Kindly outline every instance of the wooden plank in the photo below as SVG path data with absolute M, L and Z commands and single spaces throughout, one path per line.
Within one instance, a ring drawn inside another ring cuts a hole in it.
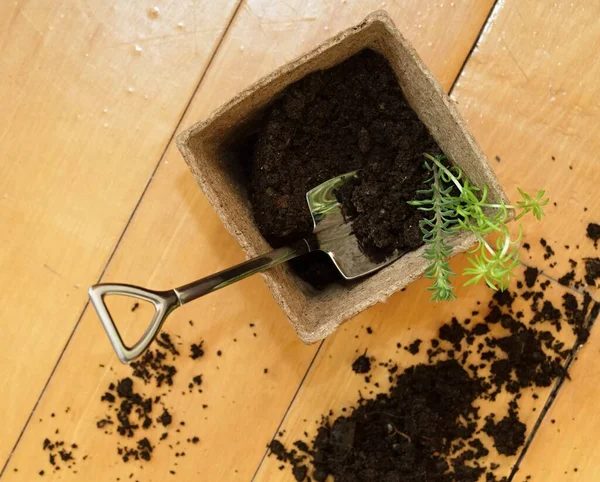
M 569 258 L 599 257 L 599 253 L 586 236 L 586 228 L 589 222 L 599 222 L 600 190 L 596 188 L 600 180 L 597 153 L 600 147 L 600 105 L 597 99 L 600 94 L 600 85 L 596 80 L 600 67 L 597 62 L 593 62 L 600 47 L 599 2 L 555 2 L 549 5 L 542 2 L 509 0 L 498 4 L 493 21 L 487 28 L 460 79 L 453 96 L 476 138 L 487 153 L 500 180 L 511 198 L 518 198 L 517 186 L 533 192 L 539 189 L 546 189 L 553 202 L 547 209 L 547 217 L 544 223 L 526 222 L 524 241 L 538 247 L 543 236 L 558 255 L 544 260 L 545 250 L 537 249 L 523 259 L 556 279 L 570 271 Z M 576 271 L 576 279 L 583 279 L 585 263 L 579 262 Z M 597 289 L 590 289 L 596 299 L 600 299 Z M 573 39 L 567 45 L 564 38 Z M 493 161 L 499 155 L 500 162 Z
M 558 256 L 544 261 L 542 250 L 536 248 L 530 261 L 554 277 L 562 276 L 568 269 L 568 257 L 578 260 L 577 277 L 581 278 L 584 270 L 581 259 L 588 256 L 598 257 L 599 253 L 585 234 L 588 222 L 599 222 L 600 193 L 597 187 L 600 177 L 597 155 L 600 144 L 599 64 L 595 61 L 600 44 L 600 3 L 583 1 L 543 3 L 531 1 L 508 0 L 503 7 L 467 66 L 454 95 L 476 135 L 490 155 L 498 154 L 503 160 L 494 166 L 502 182 L 512 186 L 523 184 L 527 187 L 546 188 L 559 206 L 549 208 L 549 222 L 528 229 L 528 240 L 537 246 L 542 235 L 553 244 Z M 572 380 L 565 383 L 535 437 L 515 478 L 515 482 L 529 480 L 590 482 L 597 480 L 600 469 L 596 455 L 600 447 L 597 436 L 599 427 L 597 414 L 600 374 L 597 368 L 600 355 L 600 327 L 595 326 L 590 339 L 579 355 L 570 372 Z M 548 266 L 552 261 L 559 261 L 555 267 Z M 591 293 L 598 299 L 596 288 Z
M 188 433 L 197 431 L 202 443 L 186 457 L 178 459 L 177 474 L 189 478 L 200 473 L 205 480 L 249 480 L 264 452 L 265 443 L 270 439 L 318 347 L 301 345 L 260 279 L 250 279 L 182 309 L 169 322 L 169 329 L 187 341 L 205 338 L 208 353 L 200 366 L 187 361 L 178 365 L 178 383 L 185 383 L 200 369 L 204 375 L 205 390 L 201 397 L 170 395 L 167 402 L 185 417 Z M 5 473 L 6 480 L 30 480 L 41 469 L 50 472 L 40 443 L 60 425 L 61 438 L 78 442 L 78 453 L 90 456 L 77 462 L 77 474 L 64 470 L 60 472 L 61 480 L 89 478 L 100 472 L 107 481 L 133 474 L 142 480 L 172 480 L 173 455 L 164 445 L 156 450 L 148 471 L 137 464 L 122 465 L 115 451 L 115 440 L 94 427 L 104 408 L 98 399 L 110 381 L 130 371 L 116 362 L 94 313 L 87 310 L 21 441 Z M 189 280 L 242 260 L 242 252 L 232 241 L 192 179 L 175 148 L 171 144 L 103 279 L 125 281 L 164 288 Z M 243 4 L 208 74 L 183 121 L 184 126 L 197 121 L 245 86 L 288 60 L 319 43 L 335 31 L 351 25 L 381 4 L 373 1 L 336 3 L 313 1 L 268 2 L 255 0 Z M 413 1 L 389 6 L 389 11 L 439 77 L 444 79 L 446 89 L 460 68 L 491 6 L 491 2 L 471 1 L 438 7 L 438 2 Z M 128 327 L 128 336 L 140 328 L 140 310 L 132 314 L 129 306 L 114 307 L 114 312 Z M 444 26 L 434 30 L 426 28 L 426 22 Z M 258 337 L 254 337 L 248 324 L 253 323 Z M 206 412 L 198 408 L 202 403 L 211 407 Z M 196 322 L 193 328 L 186 323 L 190 318 Z M 68 415 L 60 408 L 70 406 Z M 219 359 L 215 350 L 224 352 Z M 415 19 L 422 18 L 421 28 Z
M 312 440 L 323 416 L 331 414 L 330 421 L 334 420 L 349 408 L 356 406 L 360 395 L 372 398 L 376 393 L 385 392 L 390 385 L 388 368 L 377 365 L 389 360 L 398 365 L 400 373 L 410 366 L 427 362 L 426 350 L 431 347 L 430 340 L 437 338 L 440 327 L 455 317 L 459 320 L 470 319 L 472 325 L 482 322 L 493 291 L 482 285 L 456 289 L 459 300 L 449 303 L 430 303 L 431 293 L 426 289 L 431 281 L 422 279 L 407 287 L 406 291 L 396 294 L 385 304 L 363 313 L 333 336 L 326 340 L 281 427 L 283 437 L 276 437 L 289 447 L 297 440 Z M 552 387 L 524 390 L 519 402 L 519 418 L 526 426 L 529 434 Z M 484 466 L 498 465 L 495 475 L 499 479 L 509 475 L 518 456 L 499 455 L 486 435 L 481 433 L 479 437 L 491 452 L 488 456 L 478 461 Z M 290 480 L 289 468 L 280 472 L 281 461 L 270 455 L 264 460 L 255 480 L 260 481 Z M 483 427 L 484 417 L 493 412 L 500 417 L 507 413 L 512 396 L 503 391 L 494 402 L 478 400 L 480 420 L 479 428 Z M 352 372 L 352 362 L 365 351 L 377 361 L 369 374 L 371 382 L 367 384 L 363 376 Z M 555 282 L 545 290 L 545 299 L 560 308 L 565 290 Z M 517 296 L 513 306 L 514 311 L 524 311 L 523 323 L 531 319 L 530 303 Z M 406 347 L 419 338 L 423 341 L 419 355 L 413 355 L 404 348 L 397 349 L 397 342 Z M 573 346 L 575 339 L 568 328 L 554 335 L 568 346 Z M 506 331 L 500 324 L 490 325 L 490 336 L 506 336 Z M 458 272 L 467 264 L 462 256 L 452 261 L 453 268 Z M 467 364 L 479 365 L 482 361 L 479 354 L 470 354 Z M 538 277 L 536 291 L 546 278 Z M 510 289 L 515 290 L 515 282 Z
M 570 372 L 571 380 L 565 382 L 552 406 L 546 415 L 514 479 L 515 482 L 533 481 L 540 480 L 547 482 L 596 482 L 600 471 L 600 462 L 597 456 L 599 444 L 597 435 L 600 429 L 600 420 L 598 416 L 598 400 L 600 396 L 600 370 L 598 362 L 600 342 L 600 328 L 596 326 L 587 345 L 582 348 Z
M 0 464 L 3 465 L 53 368 L 87 301 L 87 286 L 97 281 L 209 60 L 238 1 L 226 0 L 218 3 L 207 1 L 156 7 L 150 2 L 2 2 L 0 6 L 0 104 L 3 110 L 0 119 L 0 249 L 0 318 L 4 321 L 0 339 L 0 384 L 3 388 L 0 413 L 8 413 L 0 440 Z M 195 11 L 207 20 L 190 21 Z

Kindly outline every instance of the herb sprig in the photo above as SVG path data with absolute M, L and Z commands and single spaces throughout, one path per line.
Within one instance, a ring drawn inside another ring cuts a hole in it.
M 451 279 L 455 274 L 449 265 L 452 248 L 447 242 L 447 238 L 461 231 L 471 232 L 477 239 L 477 246 L 471 251 L 468 260 L 470 266 L 462 273 L 471 277 L 463 284 L 470 285 L 482 280 L 493 290 L 505 290 L 514 274 L 514 270 L 519 264 L 519 244 L 522 234 L 521 227 L 517 237 L 512 240 L 506 224 L 514 211 L 516 221 L 530 213 L 539 220 L 544 216 L 543 208 L 550 200 L 544 197 L 546 191 L 540 190 L 535 197 L 530 195 L 519 189 L 522 198 L 514 205 L 488 202 L 488 188 L 485 184 L 481 189 L 470 182 L 459 167 L 448 165 L 444 155 L 434 156 L 425 153 L 425 167 L 432 175 L 425 181 L 429 188 L 417 191 L 419 198 L 408 203 L 430 215 L 419 223 L 426 246 L 424 257 L 430 261 L 424 276 L 433 280 L 433 285 L 429 288 L 433 293 L 432 299 L 436 301 L 448 301 L 456 298 Z M 490 245 L 484 238 L 491 233 L 498 233 L 495 245 Z

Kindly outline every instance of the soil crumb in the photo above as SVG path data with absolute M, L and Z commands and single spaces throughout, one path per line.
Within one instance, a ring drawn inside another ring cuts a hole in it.
M 367 357 L 365 353 L 357 358 L 352 365 L 352 369 L 355 373 L 359 374 L 363 374 L 368 373 L 371 369 L 371 360 Z
M 194 360 L 203 356 L 204 355 L 203 346 L 203 341 L 198 342 L 200 343 L 195 344 L 195 343 L 191 345 L 190 349 L 191 353 L 190 352 L 190 357 Z
M 537 268 L 531 267 L 527 267 L 525 270 L 525 282 L 527 286 L 527 287 L 532 288 L 535 284 L 536 283 L 539 272 Z
M 585 271 L 586 269 L 585 279 L 586 283 L 591 286 L 597 286 L 597 280 L 600 279 L 600 258 L 585 258 Z
M 594 247 L 597 248 L 598 246 L 598 242 L 600 239 L 600 224 L 593 223 L 589 223 L 587 227 L 587 235 L 590 239 L 594 241 Z
M 526 426 L 519 420 L 516 412 L 511 409 L 510 413 L 497 423 L 494 423 L 493 418 L 488 419 L 484 431 L 491 436 L 494 442 L 494 446 L 497 450 L 499 454 L 503 455 L 512 456 L 517 454 L 519 448 L 523 446 L 525 442 Z

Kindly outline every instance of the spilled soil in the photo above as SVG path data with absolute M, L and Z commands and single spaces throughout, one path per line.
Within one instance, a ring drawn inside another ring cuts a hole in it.
M 134 463 L 143 465 L 151 462 L 156 452 L 164 450 L 173 453 L 172 466 L 169 470 L 171 475 L 176 475 L 177 459 L 186 456 L 187 452 L 200 442 L 200 436 L 186 427 L 185 414 L 173 412 L 172 396 L 189 395 L 196 396 L 203 391 L 201 373 L 184 382 L 188 390 L 180 391 L 181 380 L 176 384 L 178 372 L 177 367 L 182 361 L 180 357 L 188 357 L 200 365 L 204 354 L 203 341 L 193 343 L 186 349 L 185 345 L 164 331 L 159 335 L 153 347 L 140 358 L 129 365 L 130 376 L 114 379 L 108 383 L 104 392 L 99 396 L 98 413 L 95 421 L 96 427 L 103 435 L 109 438 L 118 461 L 125 465 Z M 38 474 L 42 476 L 62 470 L 69 470 L 76 474 L 79 461 L 85 461 L 91 454 L 78 454 L 79 448 L 76 443 L 69 443 L 56 438 L 61 431 L 57 428 L 54 436 L 44 439 L 42 449 L 48 453 L 49 465 L 40 469 Z M 206 409 L 207 405 L 198 404 L 199 409 Z M 132 306 L 133 311 L 137 303 Z
M 588 339 L 591 322 L 598 317 L 600 306 L 589 295 L 563 290 L 559 296 L 549 296 L 553 288 L 540 270 L 526 267 L 508 292 L 496 293 L 486 305 L 479 301 L 469 317 L 448 319 L 432 339 L 415 339 L 395 344 L 402 357 L 402 369 L 396 360 L 378 361 L 370 351 L 359 352 L 346 369 L 366 383 L 354 403 L 335 413 L 322 414 L 315 436 L 306 435 L 288 446 L 279 440 L 270 442 L 270 455 L 282 460 L 282 470 L 289 466 L 290 477 L 298 481 L 323 481 L 331 475 L 336 482 L 402 481 L 425 482 L 506 482 L 506 467 L 495 463 L 519 455 L 530 434 L 531 412 L 520 409 L 526 393 L 549 387 L 568 375 L 564 368 L 580 346 Z M 186 425 L 186 413 L 174 409 L 173 397 L 193 396 L 197 410 L 208 409 L 201 401 L 205 386 L 202 370 L 206 348 L 202 340 L 184 343 L 176 336 L 163 333 L 150 351 L 131 365 L 129 376 L 113 378 L 98 397 L 96 424 L 101 436 L 108 438 L 114 449 L 114 463 L 123 464 L 124 472 L 132 464 L 144 467 L 160 452 L 170 464 L 169 473 L 176 476 L 179 457 L 197 456 L 196 447 L 206 443 L 196 431 Z M 71 411 L 68 406 L 56 412 L 57 429 L 40 441 L 39 477 L 69 471 L 75 474 L 90 456 L 79 441 L 66 439 L 61 432 L 60 414 Z M 566 274 L 569 287 L 586 288 L 585 274 L 574 272 L 591 258 L 569 259 Z M 189 379 L 183 379 L 180 370 L 182 362 L 197 367 Z M 419 355 L 422 362 L 406 367 L 406 354 Z M 557 245 L 544 241 L 546 254 L 559 249 Z M 382 366 L 389 388 L 375 374 Z M 491 414 L 482 410 L 483 402 L 494 403 Z M 550 254 L 548 263 L 556 263 L 555 254 Z M 367 335 L 375 332 L 367 326 Z
M 122 462 L 126 463 L 132 461 L 147 462 L 152 459 L 154 451 L 161 445 L 167 445 L 172 451 L 175 443 L 178 447 L 175 457 L 182 457 L 187 455 L 182 442 L 195 446 L 201 439 L 193 432 L 182 438 L 185 422 L 179 414 L 174 415 L 169 407 L 169 400 L 177 373 L 176 366 L 181 356 L 188 356 L 197 363 L 204 354 L 202 341 L 189 345 L 188 353 L 180 353 L 184 345 L 180 342 L 176 343 L 168 333 L 162 332 L 155 342 L 158 348 L 148 350 L 140 359 L 129 364 L 132 370 L 131 376 L 120 379 L 110 383 L 100 400 L 105 403 L 106 414 L 97 421 L 97 427 L 114 440 L 115 449 Z M 180 393 L 202 393 L 202 375 L 198 374 L 188 382 L 188 390 Z M 145 388 L 149 385 L 156 389 L 162 389 L 162 395 L 145 396 Z M 174 435 L 178 440 L 171 440 Z
M 564 367 L 576 349 L 587 340 L 591 321 L 597 316 L 600 306 L 586 294 L 580 296 L 565 291 L 560 298 L 548 296 L 550 282 L 534 268 L 523 269 L 513 290 L 495 294 L 487 306 L 479 305 L 468 319 L 453 318 L 441 326 L 437 338 L 416 344 L 416 350 L 405 349 L 411 353 L 425 352 L 427 363 L 418 364 L 400 372 L 394 359 L 379 364 L 388 369 L 389 390 L 378 393 L 371 373 L 377 362 L 373 356 L 362 355 L 355 359 L 350 368 L 372 386 L 360 392 L 354 405 L 343 409 L 340 416 L 323 414 L 315 437 L 298 440 L 288 447 L 277 438 L 269 444 L 270 454 L 290 466 L 296 481 L 324 481 L 331 475 L 336 482 L 409 481 L 414 482 L 507 482 L 505 467 L 500 474 L 498 458 L 513 457 L 520 452 L 530 434 L 519 406 L 525 389 L 548 388 L 567 374 Z M 494 404 L 494 412 L 483 414 L 480 408 L 484 400 Z M 574 342 L 567 346 L 564 341 L 565 335 Z M 507 398 L 509 403 L 496 403 Z

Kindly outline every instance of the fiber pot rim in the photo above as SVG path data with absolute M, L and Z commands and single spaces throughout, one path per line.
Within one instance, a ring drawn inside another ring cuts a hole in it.
M 260 234 L 253 220 L 251 208 L 232 172 L 234 165 L 224 147 L 246 121 L 270 104 L 283 89 L 311 72 L 328 68 L 339 63 L 363 49 L 372 48 L 384 55 L 394 70 L 406 98 L 451 161 L 459 165 L 474 183 L 489 185 L 491 199 L 508 201 L 481 150 L 477 145 L 455 107 L 408 41 L 399 32 L 386 12 L 378 11 L 367 16 L 363 21 L 325 41 L 314 49 L 279 68 L 242 91 L 202 121 L 189 128 L 177 137 L 177 145 L 190 169 L 226 227 L 250 257 L 266 252 L 271 248 Z M 263 274 L 269 288 L 301 339 L 308 343 L 318 341 L 331 333 L 342 323 L 375 303 L 384 301 L 392 294 L 422 276 L 427 264 L 422 255 L 425 248 L 421 247 L 403 257 L 377 273 L 351 286 L 332 285 L 320 293 L 312 290 L 285 266 L 275 268 Z M 453 255 L 465 251 L 477 240 L 472 234 L 462 233 L 451 240 Z

